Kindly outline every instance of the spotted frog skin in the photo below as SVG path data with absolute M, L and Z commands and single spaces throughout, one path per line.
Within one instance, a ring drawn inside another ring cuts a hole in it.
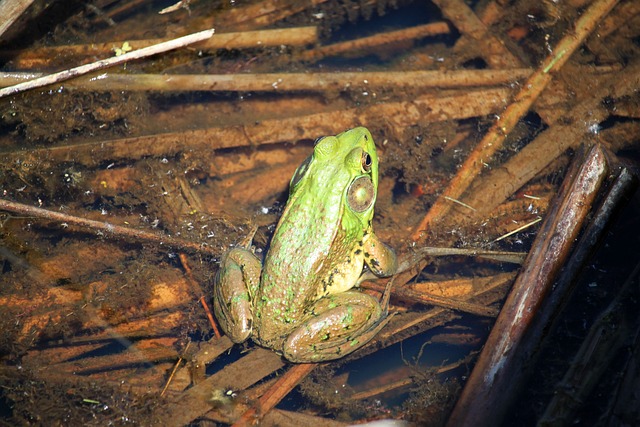
M 378 160 L 372 136 L 366 128 L 359 127 L 334 136 L 321 137 L 316 141 L 313 153 L 299 166 L 291 180 L 289 199 L 276 229 L 263 265 L 250 250 L 235 247 L 223 256 L 214 289 L 214 311 L 222 328 L 232 341 L 239 343 L 251 338 L 262 346 L 273 349 L 292 362 L 319 362 L 340 358 L 363 346 L 387 323 L 387 310 L 375 298 L 352 288 L 357 285 L 365 264 L 379 277 L 395 274 L 397 263 L 394 251 L 379 240 L 373 232 L 372 221 L 378 186 Z

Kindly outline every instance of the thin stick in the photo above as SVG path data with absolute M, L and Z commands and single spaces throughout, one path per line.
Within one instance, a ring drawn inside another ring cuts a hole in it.
M 199 300 L 211 325 L 214 332 L 214 334 L 217 339 L 221 338 L 222 335 L 216 323 L 209 307 L 206 301 L 206 300 L 205 295 L 201 296 Z
M 144 48 L 117 56 L 105 59 L 45 76 L 26 82 L 5 88 L 0 89 L 0 98 L 21 92 L 55 83 L 102 69 L 130 61 L 154 55 L 172 50 L 207 39 L 213 36 L 215 29 L 210 29 Z
M 446 190 L 442 195 L 455 199 L 460 199 L 460 197 L 482 170 L 485 161 L 503 146 L 505 139 L 547 86 L 553 76 L 566 62 L 572 54 L 595 28 L 597 23 L 615 6 L 618 0 L 597 0 L 583 13 L 577 21 L 574 29 L 567 34 L 558 44 L 551 55 L 546 58 L 536 72 L 529 78 L 513 101 L 466 160 Z M 437 200 L 411 236 L 414 241 L 420 240 L 425 232 L 432 224 L 445 216 L 451 208 L 451 204 L 442 196 Z
M 477 210 L 473 207 L 463 202 L 453 198 L 446 196 L 442 196 L 446 199 L 450 201 L 458 204 L 470 210 L 475 211 Z
M 175 364 L 173 369 L 162 390 L 160 394 L 161 398 L 164 395 L 167 389 L 171 383 L 175 374 L 183 359 L 184 358 L 180 355 L 176 363 Z M 184 355 L 187 352 L 189 347 L 191 343 L 191 341 L 189 341 L 186 346 L 183 352 Z
M 280 73 L 246 74 L 125 74 L 113 73 L 103 74 L 98 77 L 90 76 L 67 83 L 64 88 L 98 91 L 146 91 L 150 90 L 163 91 L 254 91 L 271 92 L 302 91 L 331 91 L 337 93 L 349 90 L 377 90 L 390 87 L 419 89 L 438 88 L 480 87 L 509 85 L 525 79 L 531 74 L 532 69 L 520 69 L 494 70 L 414 71 L 368 72 L 314 73 Z M 19 81 L 20 76 L 16 74 L 8 74 L 6 82 Z M 5 81 L 0 73 L 0 86 Z
M 541 221 L 542 219 L 543 218 L 539 217 L 538 218 L 534 220 L 503 235 L 495 239 L 493 242 L 494 243 L 504 239 L 525 229 L 530 227 Z
M 166 247 L 168 246 L 193 252 L 203 252 L 216 255 L 220 255 L 217 251 L 205 244 L 189 241 L 165 235 L 125 227 L 109 223 L 92 220 L 22 204 L 4 199 L 0 199 L 0 210 L 8 211 L 14 213 L 59 222 L 62 224 L 86 227 L 104 233 L 104 237 L 113 237 L 136 241 L 141 240 L 151 242 Z
M 409 376 L 398 380 L 381 385 L 375 386 L 369 389 L 354 393 L 353 395 L 349 396 L 349 400 L 361 400 L 368 399 L 387 392 L 399 389 L 408 385 L 413 384 L 415 380 L 413 376 Z M 434 368 L 434 374 L 441 374 L 456 369 L 469 361 L 463 359 L 447 365 Z
M 377 34 L 369 37 L 365 37 L 354 40 L 333 44 L 321 47 L 305 52 L 301 55 L 302 59 L 311 60 L 316 60 L 326 56 L 335 55 L 342 53 L 351 51 L 360 52 L 364 51 L 368 52 L 372 49 L 386 44 L 405 41 L 412 40 L 434 35 L 446 34 L 450 33 L 450 26 L 445 22 L 436 22 L 400 30 Z
M 496 317 L 500 313 L 498 309 L 467 301 L 435 295 L 431 295 L 414 291 L 406 287 L 393 290 L 393 296 L 401 299 L 420 302 L 420 303 L 459 311 L 487 317 Z M 367 282 L 366 288 L 375 290 L 381 292 L 385 290 L 385 286 L 374 282 Z
M 219 339 L 222 336 L 213 317 L 210 309 L 208 305 L 202 288 L 197 280 L 193 276 L 192 270 L 189 265 L 187 256 L 183 252 L 178 255 L 185 273 L 185 277 L 190 286 L 192 290 L 198 298 L 213 329 L 215 337 Z

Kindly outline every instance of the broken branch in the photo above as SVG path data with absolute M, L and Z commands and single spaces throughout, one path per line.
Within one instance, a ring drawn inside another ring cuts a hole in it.
M 38 78 L 12 86 L 0 89 L 0 98 L 28 90 L 44 86 L 62 81 L 102 69 L 137 59 L 143 58 L 172 50 L 210 38 L 214 33 L 215 29 L 210 29 L 144 48 L 123 54 L 66 70 Z

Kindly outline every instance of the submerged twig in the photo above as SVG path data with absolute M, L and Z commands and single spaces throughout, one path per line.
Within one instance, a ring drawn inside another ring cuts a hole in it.
M 214 332 L 215 338 L 219 338 L 222 336 L 214 319 L 211 311 L 206 301 L 205 295 L 202 288 L 199 283 L 194 277 L 186 255 L 180 252 L 179 257 L 188 283 L 195 295 L 199 300 Z
M 362 72 L 322 73 L 278 73 L 256 74 L 129 74 L 111 73 L 78 79 L 66 84 L 64 88 L 100 91 L 161 91 L 165 92 L 184 91 L 226 91 L 259 92 L 316 91 L 329 91 L 338 93 L 349 90 L 379 90 L 383 88 L 409 88 L 416 89 L 497 86 L 514 83 L 529 76 L 532 70 L 525 69 L 493 70 L 418 71 Z M 0 85 L 21 81 L 21 75 L 9 74 L 4 78 L 0 74 Z
M 504 239 L 525 229 L 531 227 L 543 219 L 539 216 L 538 218 L 511 231 L 498 237 L 499 238 L 494 239 L 492 243 L 494 243 Z
M 489 307 L 483 305 L 451 298 L 434 295 L 430 295 L 414 291 L 403 286 L 402 288 L 394 289 L 393 296 L 400 299 L 412 301 L 444 308 L 456 310 L 481 316 L 492 317 L 496 317 L 499 311 L 495 308 Z M 380 292 L 384 291 L 384 286 L 373 283 L 368 283 L 365 288 L 374 289 Z
M 552 54 L 546 58 L 535 73 L 529 78 L 513 101 L 480 142 L 464 163 L 443 194 L 457 200 L 465 192 L 471 183 L 482 170 L 485 161 L 491 157 L 502 147 L 507 135 L 512 131 L 518 122 L 530 108 L 551 80 L 554 74 L 564 65 L 571 55 L 594 29 L 601 18 L 609 12 L 618 0 L 596 0 L 578 19 L 573 30 L 568 33 L 557 45 Z M 422 238 L 424 231 L 447 214 L 451 207 L 450 203 L 442 197 L 437 200 L 412 234 L 412 239 L 416 241 Z
M 194 49 L 207 51 L 221 49 L 238 49 L 289 46 L 304 46 L 316 43 L 318 39 L 316 26 L 303 27 L 222 33 L 216 33 L 216 36 L 193 44 Z M 14 67 L 31 68 L 35 66 L 44 67 L 60 55 L 78 57 L 93 57 L 97 55 L 107 55 L 127 43 L 130 48 L 135 50 L 170 41 L 172 39 L 141 39 L 137 40 L 126 40 L 97 43 L 69 45 L 50 46 L 38 48 L 33 48 L 23 51 L 0 51 L 0 57 L 11 55 L 11 60 Z
M 387 393 L 407 386 L 415 383 L 415 379 L 413 375 L 388 383 L 373 387 L 373 388 L 357 392 L 348 397 L 351 400 L 360 400 L 369 399 L 375 396 Z M 456 369 L 468 362 L 466 358 L 443 366 L 433 368 L 433 373 L 439 375 Z
M 270 350 L 257 348 L 236 361 L 226 365 L 223 369 L 208 377 L 196 385 L 186 390 L 158 411 L 157 416 L 163 426 L 183 426 L 202 416 L 207 412 L 209 417 L 213 416 L 215 420 L 229 423 L 237 416 L 233 407 L 229 408 L 223 405 L 216 411 L 212 411 L 212 405 L 220 404 L 219 399 L 221 395 L 226 399 L 225 392 L 229 390 L 237 392 L 247 388 L 283 366 L 282 359 Z
M 205 244 L 193 242 L 165 235 L 130 228 L 112 224 L 107 222 L 102 222 L 88 219 L 14 202 L 4 199 L 0 199 L 0 210 L 57 222 L 64 226 L 73 225 L 87 228 L 101 232 L 103 236 L 108 237 L 120 238 L 137 241 L 139 240 L 151 242 L 163 246 L 186 250 L 192 252 L 203 252 L 216 255 L 219 253 Z
M 316 368 L 317 364 L 295 364 L 265 393 L 258 399 L 257 407 L 253 407 L 246 411 L 232 426 L 239 427 L 253 425 L 256 417 L 263 416 L 279 403 L 286 395 L 310 373 Z
M 0 89 L 0 98 L 6 96 L 55 83 L 102 69 L 127 62 L 133 60 L 143 58 L 172 50 L 210 38 L 214 33 L 215 29 L 210 29 L 144 48 L 117 56 L 73 68 L 38 78 L 12 86 L 6 88 Z
M 395 316 L 396 320 L 384 329 L 368 344 L 356 354 L 360 357 L 373 352 L 382 346 L 387 347 L 406 338 L 408 334 L 412 336 L 433 328 L 457 317 L 455 313 L 448 309 L 440 307 L 435 307 L 425 312 L 409 316 Z M 511 284 L 514 277 L 514 273 L 504 273 L 491 277 L 447 281 L 437 284 L 437 288 L 463 287 L 463 290 L 458 290 L 455 295 L 458 300 L 469 301 L 486 305 L 498 302 L 503 299 L 504 293 L 499 290 Z M 434 283 L 429 287 L 433 289 Z
M 449 25 L 445 22 L 436 22 L 400 30 L 383 33 L 344 42 L 332 44 L 307 51 L 301 54 L 301 59 L 308 60 L 317 60 L 327 56 L 336 55 L 347 52 L 353 51 L 358 52 L 370 52 L 374 49 L 386 44 L 407 41 L 435 35 L 446 34 L 450 32 Z
M 160 394 L 161 398 L 163 396 L 171 383 L 175 374 L 177 371 L 183 359 L 182 355 L 180 355 L 173 368 Z M 183 353 L 187 353 L 188 350 L 191 343 L 191 341 L 189 341 L 186 346 L 183 352 Z

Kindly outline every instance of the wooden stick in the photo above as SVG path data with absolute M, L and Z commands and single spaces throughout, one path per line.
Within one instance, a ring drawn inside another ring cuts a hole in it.
M 449 25 L 445 22 L 437 22 L 400 30 L 377 34 L 372 36 L 360 38 L 355 40 L 332 44 L 307 51 L 300 55 L 302 60 L 317 60 L 327 56 L 336 55 L 350 51 L 370 53 L 372 49 L 388 44 L 423 38 L 429 36 L 444 34 L 448 34 L 450 31 Z
M 210 376 L 198 384 L 188 389 L 157 412 L 158 419 L 162 425 L 169 427 L 176 427 L 188 424 L 197 418 L 207 413 L 212 416 L 211 408 L 214 392 L 222 394 L 227 390 L 242 391 L 283 366 L 282 359 L 276 355 L 273 351 L 259 348 L 250 352 L 239 360 L 227 365 L 221 370 Z M 225 414 L 226 410 L 223 406 L 218 412 L 217 420 L 229 423 L 231 414 Z
M 499 21 L 504 15 L 504 6 L 501 1 L 491 0 L 483 4 L 479 4 L 480 9 L 476 8 L 476 13 L 482 25 L 478 28 L 482 31 Z M 453 47 L 453 51 L 456 55 L 458 64 L 473 58 L 476 54 L 477 49 L 473 49 L 470 47 L 472 43 L 476 43 L 476 41 L 470 37 L 460 37 Z M 495 56 L 488 56 L 487 61 L 492 67 L 496 62 Z M 468 26 L 475 26 L 475 22 L 468 22 Z M 511 52 L 505 49 L 505 54 L 511 56 Z M 516 57 L 512 59 L 518 60 Z M 520 64 L 519 60 L 516 64 Z
M 202 50 L 237 49 L 288 46 L 303 46 L 318 43 L 317 27 L 313 26 L 303 27 L 222 33 L 216 33 L 216 37 L 192 44 L 192 48 Z M 0 57 L 6 57 L 10 55 L 13 66 L 24 69 L 47 66 L 52 60 L 61 56 L 66 57 L 72 56 L 87 57 L 110 55 L 117 48 L 121 48 L 126 43 L 135 50 L 170 41 L 173 39 L 141 39 L 137 40 L 126 40 L 87 44 L 65 45 L 36 48 L 32 48 L 22 51 L 0 51 Z
M 320 73 L 286 73 L 209 75 L 195 74 L 178 75 L 172 74 L 126 74 L 112 73 L 104 74 L 99 77 L 87 77 L 76 79 L 65 84 L 65 88 L 98 91 L 181 91 L 238 91 L 247 92 L 330 91 L 336 93 L 351 90 L 378 90 L 391 87 L 416 89 L 478 87 L 510 85 L 529 76 L 533 70 L 525 69 L 493 70 L 417 71 Z M 19 81 L 20 76 L 11 73 L 5 80 L 0 75 L 0 86 L 12 82 Z
M 409 375 L 411 372 L 407 372 L 408 376 L 392 382 L 381 385 L 362 391 L 356 392 L 349 397 L 350 400 L 360 400 L 369 399 L 375 396 L 402 388 L 415 382 L 414 375 Z M 462 360 L 442 366 L 433 368 L 433 373 L 439 375 L 456 369 L 463 365 L 468 363 L 467 358 L 462 359 Z
M 599 146 L 594 146 L 584 160 L 576 159 L 563 184 L 556 203 L 549 212 L 533 245 L 523 269 L 513 286 L 478 360 L 448 421 L 448 426 L 484 426 L 500 424 L 507 402 L 505 396 L 514 396 L 518 376 L 522 368 L 518 357 L 514 357 L 520 349 L 520 344 L 526 331 L 530 328 L 533 320 L 545 297 L 551 289 L 555 277 L 566 259 L 584 220 L 608 171 L 604 153 Z
M 182 362 L 183 358 L 182 354 L 185 354 L 188 350 L 189 347 L 191 343 L 191 341 L 189 341 L 186 346 L 183 352 L 179 355 L 178 359 L 175 364 L 160 394 L 160 397 L 164 396 L 164 395 L 172 381 L 176 373 Z
M 511 132 L 518 122 L 530 108 L 551 80 L 553 76 L 566 62 L 572 54 L 595 28 L 597 24 L 616 4 L 618 0 L 596 0 L 590 6 L 578 19 L 573 30 L 569 32 L 558 44 L 551 55 L 545 59 L 538 70 L 529 78 L 513 101 L 472 152 L 442 195 L 455 199 L 459 198 L 483 169 L 486 162 L 502 147 L 507 135 Z M 415 230 L 411 237 L 415 241 L 421 240 L 425 230 L 445 216 L 449 211 L 452 205 L 443 197 L 439 197 Z
M 55 83 L 95 71 L 134 60 L 150 56 L 172 50 L 207 39 L 213 36 L 215 29 L 210 29 L 151 46 L 99 61 L 73 68 L 25 82 L 6 88 L 0 89 L 0 98 L 21 92 Z
M 160 246 L 176 248 L 186 250 L 190 252 L 203 252 L 215 255 L 219 255 L 219 251 L 212 248 L 205 244 L 190 241 L 147 231 L 134 229 L 109 223 L 92 220 L 23 204 L 4 199 L 0 199 L 0 210 L 6 211 L 22 215 L 58 222 L 62 225 L 73 225 L 88 228 L 103 233 L 104 237 L 121 238 L 138 242 L 140 240 L 154 243 Z
M 167 360 L 174 360 L 179 356 L 175 349 L 170 346 L 164 346 L 158 345 L 154 348 L 137 348 L 137 345 L 130 343 L 126 352 L 111 354 L 95 357 L 86 357 L 75 360 L 59 363 L 51 366 L 51 368 L 60 371 L 73 372 L 74 375 L 86 375 L 94 372 L 128 368 L 136 364 L 157 362 Z
M 6 31 L 33 2 L 33 0 L 2 0 L 0 3 L 0 38 Z
M 440 307 L 435 307 L 423 313 L 414 313 L 409 316 L 395 316 L 394 321 L 373 338 L 371 342 L 354 354 L 352 358 L 364 356 L 378 350 L 382 347 L 387 347 L 406 338 L 418 334 L 456 318 L 456 316 L 451 310 Z M 492 277 L 468 279 L 471 290 L 457 296 L 457 299 L 485 304 L 496 303 L 503 299 L 504 292 L 498 291 L 513 282 L 514 273 L 503 273 Z
M 397 298 L 412 301 L 444 308 L 452 309 L 481 316 L 492 317 L 496 317 L 499 311 L 495 308 L 489 307 L 479 304 L 451 298 L 417 292 L 405 287 L 400 288 L 394 288 L 392 295 Z M 368 282 L 364 287 L 368 289 L 373 289 L 380 292 L 384 292 L 385 286 L 377 283 Z
M 596 249 L 604 239 L 621 207 L 629 201 L 637 187 L 637 177 L 624 167 L 616 178 L 607 183 L 605 187 L 608 191 L 605 197 L 599 200 L 599 207 L 594 213 L 590 213 L 588 222 L 568 261 L 563 263 L 562 270 L 554 284 L 553 291 L 548 297 L 536 316 L 532 326 L 527 331 L 526 339 L 521 345 L 521 365 L 530 367 L 522 381 L 527 382 L 535 373 L 530 371 L 534 370 L 538 363 L 542 340 L 554 336 L 569 302 L 574 300 L 572 294 L 579 282 L 578 278 Z M 640 326 L 635 306 L 628 303 L 638 297 L 638 287 L 630 284 L 637 280 L 640 271 L 639 263 L 620 290 L 612 282 L 610 290 L 616 295 L 609 308 L 616 307 L 615 311 L 599 315 L 601 320 L 605 319 L 606 327 L 605 340 L 612 339 L 604 345 L 600 344 L 600 355 L 586 338 L 582 349 L 588 348 L 586 357 L 596 360 L 616 356 L 616 344 L 621 344 L 620 340 L 626 340 L 630 336 L 629 325 L 634 324 Z M 557 424 L 563 419 L 569 424 L 570 412 L 583 402 L 588 393 L 580 385 L 588 387 L 594 385 L 593 381 L 599 382 L 600 378 L 597 373 L 606 364 L 592 363 L 586 360 L 579 360 L 567 373 L 560 388 L 569 393 L 557 393 L 547 409 L 555 406 L 552 417 Z M 541 419 L 539 425 L 550 425 L 554 422 L 546 423 Z M 575 368 L 574 377 L 569 373 Z
M 190 267 L 186 254 L 180 252 L 179 257 L 182 266 L 185 272 L 185 277 L 190 287 L 196 298 L 198 298 L 213 329 L 215 338 L 219 339 L 222 335 L 219 330 L 217 324 L 214 319 L 211 311 L 206 301 L 205 295 L 200 284 L 193 276 L 192 270 Z
M 257 417 L 261 417 L 268 413 L 273 408 L 315 368 L 318 364 L 295 364 L 283 375 L 280 378 L 265 394 L 261 396 L 256 407 L 252 407 L 244 413 L 233 425 L 233 427 L 243 427 L 251 425 L 255 423 Z

